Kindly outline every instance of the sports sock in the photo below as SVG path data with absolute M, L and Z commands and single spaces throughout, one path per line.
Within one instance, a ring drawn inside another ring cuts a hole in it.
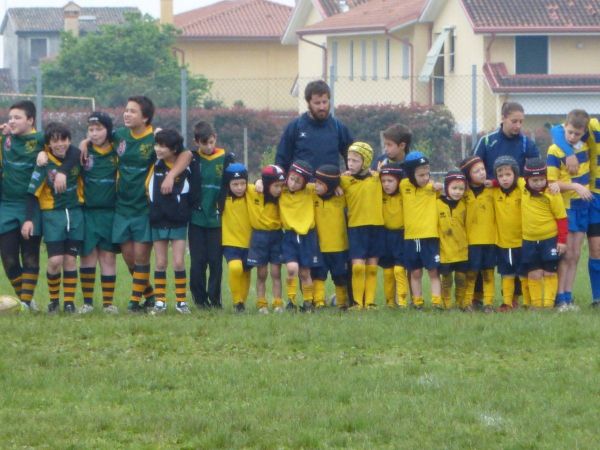
M 12 270 L 7 274 L 9 278 L 11 285 L 13 288 L 17 297 L 22 300 L 22 279 L 23 281 L 22 274 L 22 267 L 17 267 Z
M 39 267 L 37 268 L 24 268 L 22 273 L 21 294 L 21 300 L 27 303 L 31 301 L 37 284 L 38 279 Z
M 243 279 L 244 275 L 242 260 L 236 259 L 228 262 L 229 277 L 228 275 L 230 289 L 232 300 L 234 304 L 243 303 L 244 281 Z
M 591 287 L 593 301 L 597 302 L 600 301 L 600 259 L 594 259 L 590 258 L 588 262 L 588 268 Z
M 347 307 L 348 299 L 347 292 L 347 288 L 344 284 L 344 286 L 337 286 L 336 284 L 335 288 L 336 298 L 336 305 L 340 308 Z
M 444 307 L 444 304 L 442 303 L 442 299 L 440 295 L 432 295 L 432 305 L 438 307 Z
M 60 297 L 60 292 L 61 276 L 60 272 L 56 274 L 47 273 L 47 282 L 50 302 L 58 302 Z
M 473 302 L 475 286 L 477 277 L 477 272 L 469 271 L 466 274 L 466 282 L 465 295 L 463 307 L 467 307 L 471 306 Z
M 287 295 L 292 304 L 297 305 L 296 300 L 298 285 L 298 279 L 295 277 L 291 278 L 287 278 L 286 281 Z
M 423 296 L 413 296 L 412 300 L 415 307 L 422 307 L 424 304 L 424 300 Z
M 515 289 L 515 276 L 502 276 L 502 288 L 503 304 L 512 307 L 512 305 Z
M 251 272 L 248 270 L 244 270 L 242 276 L 242 291 L 243 301 L 245 302 L 248 298 L 251 281 Z
M 186 283 L 187 285 L 186 270 L 175 270 L 174 272 L 175 292 L 176 300 L 179 304 L 179 302 L 186 302 Z
M 95 286 L 96 268 L 94 267 L 81 267 L 79 272 L 82 294 L 83 294 L 84 304 L 93 305 L 94 284 Z
M 313 279 L 313 288 L 314 302 L 315 306 L 325 306 L 325 280 Z
M 281 297 L 277 297 L 273 299 L 273 305 L 272 303 L 273 308 L 281 307 L 283 306 L 283 302 Z M 266 298 L 265 301 L 266 303 Z
M 543 279 L 543 308 L 550 308 L 554 307 L 554 304 L 558 287 L 558 276 L 556 272 L 551 274 L 545 273 Z
M 564 299 L 565 303 L 570 304 L 572 304 L 573 303 L 572 292 L 569 292 L 567 291 L 563 293 L 564 295 Z
M 73 303 L 75 299 L 76 290 L 77 284 L 77 270 L 73 271 L 63 271 L 63 294 L 65 303 L 69 302 Z
M 395 278 L 394 273 L 394 268 L 383 268 L 383 288 L 386 305 L 391 307 L 395 306 L 396 286 Z
M 354 300 L 360 307 L 364 306 L 365 282 L 366 267 L 365 264 L 359 263 L 352 265 L 352 289 Z
M 408 283 L 408 279 L 407 275 L 406 270 L 403 266 L 399 265 L 394 265 L 394 274 L 396 289 L 396 294 L 398 305 L 402 307 L 407 307 Z
M 495 288 L 494 269 L 486 269 L 482 271 L 483 285 L 483 295 L 484 305 L 488 306 L 492 306 L 494 302 Z M 512 304 L 512 295 L 511 297 L 511 306 Z
M 536 308 L 542 307 L 542 301 L 543 281 L 540 279 L 536 279 L 528 278 L 528 285 L 530 296 L 530 306 Z
M 365 288 L 365 305 L 367 306 L 375 304 L 375 300 L 377 281 L 377 270 L 378 266 L 370 264 L 366 265 Z
M 459 308 L 463 308 L 465 304 L 466 275 L 466 272 L 455 272 L 454 276 L 455 288 L 455 297 L 456 303 Z
M 143 294 L 149 285 L 150 269 L 150 265 L 135 265 L 133 273 L 132 287 L 132 291 L 130 299 L 131 302 L 139 303 Z
M 529 288 L 529 279 L 525 276 L 521 276 L 523 277 L 520 277 L 522 292 L 523 298 L 523 306 L 527 307 L 531 305 L 531 298 Z
M 452 292 L 453 280 L 452 273 L 441 276 L 441 286 L 442 290 L 441 291 L 442 295 L 441 295 L 443 302 L 445 308 L 447 309 L 451 308 L 452 300 Z
M 314 298 L 313 295 L 313 286 L 312 282 L 309 284 L 302 283 L 302 288 L 303 302 L 306 303 L 313 303 Z
M 101 275 L 101 283 L 103 303 L 104 306 L 107 306 L 113 303 L 114 293 L 116 281 L 116 275 Z
M 157 301 L 166 302 L 166 271 L 154 271 L 154 293 Z

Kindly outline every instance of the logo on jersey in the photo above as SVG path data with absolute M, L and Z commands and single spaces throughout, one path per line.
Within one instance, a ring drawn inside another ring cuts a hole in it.
M 121 141 L 116 151 L 119 156 L 122 156 L 124 153 L 126 149 L 126 143 L 125 141 Z
M 4 148 L 6 151 L 10 151 L 11 147 L 11 137 L 9 136 L 7 136 L 5 140 Z
M 153 150 L 153 145 L 151 144 L 141 144 L 140 147 L 140 154 L 146 159 Z
M 94 157 L 93 155 L 89 155 L 85 161 L 83 165 L 83 169 L 86 171 L 91 171 L 94 166 Z
M 300 132 L 299 133 L 299 138 L 306 138 L 307 136 L 307 132 L 302 131 Z
M 57 172 L 57 170 L 55 169 L 53 169 L 49 171 L 47 177 L 47 182 L 49 186 L 53 186 Z
M 35 152 L 38 146 L 38 144 L 36 140 L 28 140 L 25 145 L 25 149 L 26 153 L 30 153 Z

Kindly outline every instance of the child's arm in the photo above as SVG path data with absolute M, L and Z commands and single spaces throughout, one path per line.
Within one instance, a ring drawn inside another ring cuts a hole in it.
M 565 154 L 565 163 L 570 174 L 572 175 L 576 175 L 578 171 L 579 167 L 579 163 L 572 147 L 567 141 L 565 137 L 563 125 L 559 124 L 552 127 L 551 129 L 551 133 L 554 144 L 558 146 Z
M 67 180 L 66 174 L 74 167 L 80 163 L 80 150 L 73 146 L 70 146 L 66 153 L 65 158 L 62 165 L 58 169 L 53 184 L 55 193 L 65 193 L 67 185 L 66 179 Z
M 580 198 L 584 200 L 589 201 L 593 200 L 593 195 L 589 189 L 582 185 L 578 183 L 566 183 L 561 181 L 557 181 L 551 184 L 556 184 L 560 192 L 574 191 L 578 194 Z M 551 193 L 557 193 L 552 191 L 551 185 L 549 185 Z
M 172 191 L 175 178 L 181 174 L 189 165 L 192 159 L 192 154 L 190 150 L 185 150 L 178 155 L 175 163 L 172 169 L 168 173 L 165 177 L 161 185 L 161 193 L 164 195 L 170 194 Z
M 559 255 L 564 254 L 567 248 L 568 223 L 568 219 L 566 217 L 561 219 L 556 219 L 558 233 L 557 238 L 557 251 Z

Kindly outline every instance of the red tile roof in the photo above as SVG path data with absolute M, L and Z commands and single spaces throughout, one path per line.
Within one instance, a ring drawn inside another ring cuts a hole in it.
M 426 1 L 422 0 L 371 0 L 366 3 L 357 6 L 345 13 L 335 15 L 327 18 L 320 22 L 299 30 L 300 34 L 340 33 L 345 32 L 368 31 L 382 31 L 391 30 L 401 25 L 410 23 L 418 20 L 422 9 Z
M 320 4 L 323 11 L 327 17 L 338 14 L 343 12 L 341 4 L 343 0 L 318 0 L 319 4 Z M 350 9 L 362 4 L 366 3 L 370 0 L 345 0 L 345 5 Z
M 279 39 L 285 30 L 287 22 L 293 9 L 288 6 L 266 0 L 224 0 L 217 3 L 173 16 L 175 26 L 181 29 L 183 38 L 222 39 Z
M 462 0 L 462 4 L 475 32 L 513 32 L 546 32 L 550 33 L 565 32 L 600 32 L 600 1 L 596 0 Z
M 600 74 L 570 74 L 552 75 L 528 74 L 510 75 L 508 72 L 504 63 L 486 63 L 483 68 L 484 73 L 488 82 L 493 92 L 500 93 L 571 92 L 600 92 Z

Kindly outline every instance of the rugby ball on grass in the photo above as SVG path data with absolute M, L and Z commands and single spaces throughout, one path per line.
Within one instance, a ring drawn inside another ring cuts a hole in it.
M 0 314 L 4 314 L 17 313 L 22 310 L 23 306 L 20 300 L 15 297 L 8 295 L 0 295 Z

